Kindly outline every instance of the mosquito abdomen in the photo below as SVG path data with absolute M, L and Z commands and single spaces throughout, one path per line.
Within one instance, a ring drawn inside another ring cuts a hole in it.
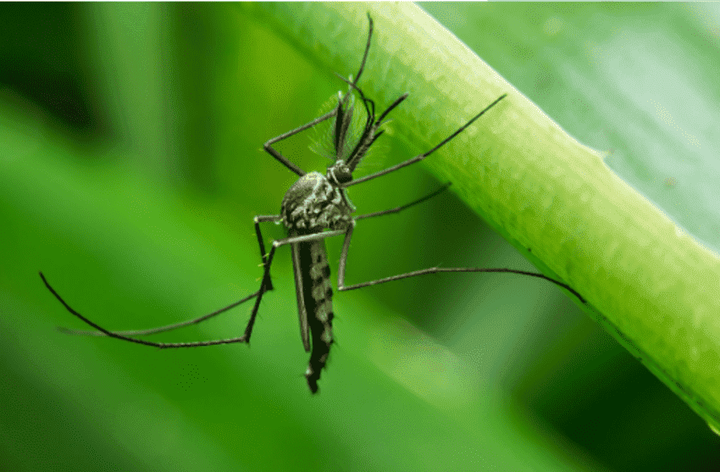
M 310 390 L 315 394 L 318 389 L 317 382 L 326 363 L 333 340 L 332 321 L 334 317 L 332 302 L 332 289 L 330 279 L 330 270 L 323 240 L 298 244 L 303 278 L 302 287 L 310 332 L 312 347 L 309 363 L 305 374 Z

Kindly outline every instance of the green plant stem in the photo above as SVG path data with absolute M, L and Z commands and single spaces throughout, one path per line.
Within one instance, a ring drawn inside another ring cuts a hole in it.
M 598 152 L 581 145 L 419 7 L 411 4 L 266 4 L 248 8 L 302 50 L 326 72 L 338 71 L 344 75 L 357 70 L 367 29 L 367 11 L 375 20 L 375 32 L 367 69 L 361 83 L 366 95 L 376 100 L 381 109 L 406 90 L 412 95 L 394 114 L 396 129 L 420 151 L 442 140 L 467 119 L 504 92 L 510 95 L 483 119 L 425 162 L 442 181 L 451 181 L 454 189 L 478 214 L 547 274 L 563 279 L 590 301 L 585 310 L 716 430 L 720 425 L 720 280 L 720 259 L 679 228 L 660 210 L 611 171 Z

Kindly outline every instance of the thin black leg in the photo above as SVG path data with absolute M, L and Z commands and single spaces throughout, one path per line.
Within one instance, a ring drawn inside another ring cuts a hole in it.
M 338 276 L 338 291 L 347 291 L 417 276 L 440 273 L 457 273 L 461 272 L 472 273 L 509 273 L 530 276 L 543 279 L 567 290 L 585 304 L 586 300 L 576 291 L 568 285 L 539 273 L 503 268 L 442 268 L 436 267 L 419 270 L 362 283 L 346 286 L 345 279 L 347 261 L 352 234 L 354 230 L 355 222 L 353 221 L 346 231 L 339 263 Z
M 187 326 L 200 323 L 225 312 L 253 298 L 257 297 L 260 292 L 258 291 L 246 297 L 227 306 L 213 312 L 197 318 L 163 326 L 141 330 L 136 330 L 114 331 L 115 334 L 129 337 L 149 335 L 166 332 Z M 255 218 L 255 228 L 264 267 L 267 261 L 267 257 L 261 232 L 259 227 L 259 223 L 264 222 L 273 222 L 277 221 L 282 217 L 279 215 L 260 215 Z M 108 336 L 102 331 L 75 330 L 59 327 L 58 330 L 66 334 L 89 336 Z M 269 283 L 265 290 L 273 290 L 272 282 L 268 280 Z
M 355 221 L 359 220 L 364 219 L 372 218 L 389 214 L 394 214 L 424 202 L 438 195 L 448 189 L 451 185 L 451 183 L 446 183 L 445 185 L 429 194 L 416 200 L 404 205 L 389 209 L 385 210 L 362 215 L 360 215 L 354 218 Z
M 267 262 L 267 254 L 265 248 L 264 241 L 260 227 L 260 223 L 269 222 L 276 222 L 282 219 L 282 215 L 259 215 L 254 218 L 254 225 L 263 264 L 264 266 Z M 267 285 L 266 290 L 273 290 L 273 286 L 270 277 L 268 277 Z
M 337 106 L 333 110 L 318 118 L 308 123 L 269 140 L 263 146 L 265 151 L 267 152 L 287 168 L 299 176 L 305 175 L 305 172 L 285 157 L 272 147 L 273 144 L 299 133 L 320 123 L 336 115 L 337 111 Z
M 539 273 L 502 268 L 445 268 L 435 267 L 415 271 L 371 281 L 348 286 L 343 285 L 338 287 L 338 291 L 347 291 L 380 284 L 412 277 L 431 274 L 444 273 L 508 273 L 529 276 L 543 279 L 565 289 L 577 298 L 584 304 L 588 303 L 578 292 L 568 285 Z
M 227 306 L 213 312 L 194 319 L 154 328 L 142 330 L 113 331 L 116 334 L 130 337 L 137 336 L 150 335 L 169 331 L 205 321 L 229 310 L 257 296 L 260 292 L 256 292 L 248 296 Z M 103 331 L 96 331 L 73 330 L 58 326 L 58 330 L 66 334 L 89 336 L 107 336 Z
M 72 308 L 53 288 L 46 279 L 44 275 L 40 271 L 40 276 L 48 289 L 63 306 L 72 314 L 90 326 L 110 337 L 138 344 L 160 348 L 183 348 L 209 346 L 222 344 L 243 343 L 247 342 L 245 336 L 234 338 L 199 342 L 177 343 L 161 343 L 148 341 L 127 336 L 118 333 L 112 332 L 93 322 Z

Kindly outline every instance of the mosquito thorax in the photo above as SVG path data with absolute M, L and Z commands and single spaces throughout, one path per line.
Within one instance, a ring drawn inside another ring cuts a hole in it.
M 352 220 L 351 214 L 356 210 L 345 194 L 344 189 L 332 185 L 327 177 L 318 172 L 310 172 L 299 178 L 286 193 L 281 204 L 281 214 L 283 223 L 289 232 L 304 234 L 319 232 L 326 229 L 345 229 Z

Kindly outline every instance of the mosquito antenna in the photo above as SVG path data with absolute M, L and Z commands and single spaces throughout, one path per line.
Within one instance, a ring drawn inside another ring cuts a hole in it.
M 385 110 L 381 115 L 376 122 L 376 125 L 380 125 L 388 114 L 401 103 L 408 98 L 409 94 L 410 93 L 406 92 L 402 95 Z
M 352 157 L 348 161 L 348 165 L 353 172 L 367 151 L 372 145 L 385 131 L 376 132 L 383 123 L 384 118 L 410 95 L 406 92 L 393 102 L 381 115 L 373 124 L 370 120 L 370 116 L 366 126 L 366 131 L 363 135 L 363 137 L 358 143 L 353 151 Z M 374 103 L 370 100 L 373 105 L 373 114 L 372 118 L 374 119 Z M 361 95 L 362 91 L 356 87 L 356 88 Z M 366 139 L 370 137 L 369 141 Z
M 338 77 L 349 85 L 351 89 L 357 91 L 363 103 L 367 117 L 362 134 L 356 144 L 346 161 L 346 163 L 352 173 L 364 155 L 367 150 L 376 138 L 375 131 L 378 125 L 375 122 L 375 102 L 371 99 L 366 98 L 362 90 L 353 82 L 337 74 Z
M 344 188 L 374 179 L 398 170 L 402 168 L 420 161 L 424 159 L 440 148 L 466 129 L 474 122 L 503 99 L 507 97 L 507 94 L 503 94 L 494 101 L 457 130 L 438 144 L 428 151 L 413 158 L 381 171 L 347 182 L 342 185 Z
M 336 73 L 335 74 L 353 87 L 360 79 L 365 67 L 371 44 L 371 40 L 374 27 L 374 23 L 368 11 L 367 15 L 369 22 L 368 38 L 363 56 L 360 67 L 354 79 L 350 81 L 344 77 Z M 347 94 L 343 99 L 343 104 L 346 104 L 349 97 Z
M 352 83 L 355 84 L 359 81 L 365 66 L 366 62 L 369 52 L 371 44 L 371 40 L 374 27 L 374 23 L 368 11 L 367 15 L 369 23 L 368 37 L 365 50 L 362 58 L 361 65 L 355 78 Z

